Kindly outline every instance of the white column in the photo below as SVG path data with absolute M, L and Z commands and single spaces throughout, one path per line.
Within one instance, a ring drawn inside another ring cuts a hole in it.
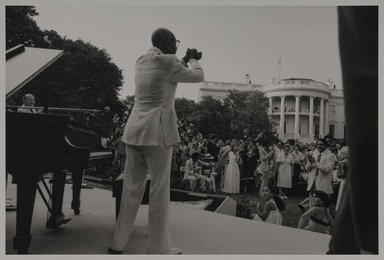
M 321 137 L 322 139 L 324 136 L 324 100 L 322 97 L 320 100 L 320 123 L 319 134 Z
M 284 137 L 284 129 L 285 113 L 285 96 L 280 96 L 281 100 L 280 117 L 279 133 L 279 137 L 281 138 Z
M 269 109 L 268 114 L 271 115 L 272 115 L 272 110 L 273 112 L 272 107 L 272 97 L 269 97 Z
M 300 138 L 299 127 L 300 120 L 299 119 L 299 114 L 300 100 L 300 96 L 298 95 L 294 96 L 296 97 L 295 110 L 295 121 L 294 134 L 294 138 Z
M 325 129 L 324 131 L 325 135 L 329 134 L 329 101 L 327 100 L 325 100 L 325 117 L 324 115 L 325 121 Z
M 314 108 L 314 96 L 310 96 L 310 103 L 309 120 L 309 137 L 312 141 L 314 137 L 314 128 L 313 130 L 314 122 L 313 112 Z

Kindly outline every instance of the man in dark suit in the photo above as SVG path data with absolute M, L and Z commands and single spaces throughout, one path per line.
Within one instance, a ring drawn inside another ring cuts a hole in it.
M 378 232 L 379 228 L 378 221 L 378 170 L 378 11 L 378 6 L 345 6 L 338 8 L 339 24 L 340 54 L 341 58 L 347 128 L 349 152 L 349 170 L 340 206 L 337 211 L 335 221 L 331 231 L 332 238 L 329 245 L 329 254 L 378 254 Z

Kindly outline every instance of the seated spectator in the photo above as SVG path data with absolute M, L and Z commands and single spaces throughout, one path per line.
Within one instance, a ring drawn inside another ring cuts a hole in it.
M 185 169 L 184 180 L 186 180 L 190 181 L 191 185 L 191 190 L 195 190 L 197 181 L 199 179 L 203 190 L 205 190 L 205 182 L 208 182 L 212 187 L 211 183 L 211 179 L 209 177 L 202 175 L 202 166 L 209 166 L 211 165 L 200 160 L 200 154 L 196 152 L 192 154 L 191 159 L 189 159 L 186 163 Z
M 305 212 L 303 214 L 300 218 L 298 226 L 299 229 L 302 229 L 322 233 L 329 233 L 330 227 L 333 221 L 329 208 L 331 204 L 328 194 L 323 191 L 317 190 L 311 192 L 312 206 Z
M 264 186 L 262 192 L 262 198 L 263 200 L 258 203 L 256 209 L 256 214 L 252 214 L 253 220 L 259 221 L 263 221 L 267 223 L 282 225 L 283 218 L 280 212 L 285 209 L 285 205 L 281 198 L 277 196 L 276 189 L 271 181 L 269 184 Z
M 208 163 L 208 165 L 203 165 L 202 170 L 202 174 L 210 179 L 209 185 L 210 191 L 215 192 L 216 192 L 216 182 L 215 178 L 217 174 L 216 169 L 216 164 L 214 161 L 214 157 L 209 153 L 205 153 L 201 160 L 205 163 Z

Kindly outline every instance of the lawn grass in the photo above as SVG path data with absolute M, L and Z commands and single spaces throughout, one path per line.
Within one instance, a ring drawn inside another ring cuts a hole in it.
M 281 213 L 283 217 L 283 226 L 297 228 L 299 220 L 302 214 L 301 210 L 298 208 L 298 204 L 306 198 L 306 193 L 301 193 L 297 195 L 292 195 L 287 199 L 283 200 L 285 204 L 285 209 Z M 254 212 L 253 208 L 261 198 L 258 195 L 253 193 L 249 194 L 230 194 L 220 193 L 220 195 L 227 195 L 233 199 L 238 203 L 237 216 L 246 218 L 250 218 L 250 214 Z
M 297 228 L 300 217 L 302 213 L 298 206 L 299 203 L 306 198 L 308 192 L 302 191 L 295 195 L 291 195 L 288 199 L 284 200 L 286 206 L 285 210 L 281 212 L 283 219 L 283 226 Z M 254 213 L 253 206 L 257 204 L 260 199 L 259 195 L 255 193 L 228 194 L 223 192 L 218 191 L 216 194 L 229 196 L 237 202 L 237 216 L 245 218 L 251 218 L 250 214 Z M 101 182 L 96 182 L 89 180 L 85 181 L 91 186 L 99 188 L 108 190 L 112 190 L 112 185 Z

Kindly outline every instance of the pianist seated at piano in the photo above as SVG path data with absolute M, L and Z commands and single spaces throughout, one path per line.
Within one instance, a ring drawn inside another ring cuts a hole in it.
M 33 108 L 35 105 L 35 97 L 31 94 L 25 94 L 23 97 L 23 103 L 21 107 L 19 108 L 18 108 L 17 112 L 28 113 L 42 113 L 43 111 L 39 109 Z

